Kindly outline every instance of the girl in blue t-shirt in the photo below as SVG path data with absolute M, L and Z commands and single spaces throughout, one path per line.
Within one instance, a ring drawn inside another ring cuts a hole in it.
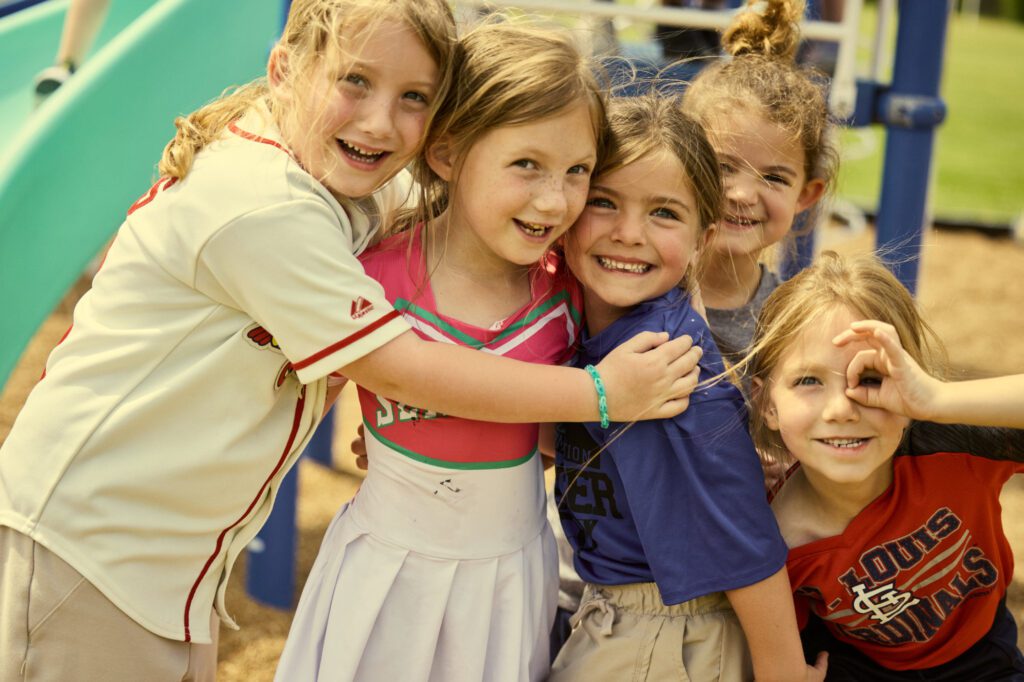
M 690 679 L 823 679 L 824 658 L 813 668 L 804 664 L 785 565 L 786 548 L 764 497 L 761 465 L 745 427 L 746 415 L 740 391 L 725 381 L 706 382 L 691 397 L 689 410 L 675 418 L 613 426 L 609 423 L 563 424 L 556 428 L 556 494 L 565 531 L 575 551 L 575 567 L 587 584 L 572 634 L 555 662 L 551 680 L 628 679 L 676 679 L 684 670 Z M 653 96 L 615 101 L 609 113 L 612 148 L 608 160 L 592 184 L 585 211 L 565 240 L 565 259 L 584 288 L 586 327 L 575 364 L 590 368 L 623 339 L 644 330 L 690 335 L 703 349 L 702 380 L 720 375 L 725 369 L 709 331 L 688 291 L 709 229 L 719 218 L 724 196 L 716 156 L 699 125 L 683 113 L 674 98 Z

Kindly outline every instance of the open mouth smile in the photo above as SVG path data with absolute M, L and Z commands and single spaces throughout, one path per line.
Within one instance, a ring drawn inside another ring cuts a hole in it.
M 372 151 L 358 146 L 338 138 L 337 143 L 344 155 L 360 164 L 367 165 L 375 165 L 391 154 L 387 151 Z
M 522 232 L 531 237 L 539 239 L 545 238 L 551 231 L 554 227 L 527 222 L 516 219 L 512 220 Z
M 865 438 L 830 438 L 828 439 L 820 439 L 818 441 L 830 446 L 841 449 L 856 449 L 866 444 L 869 439 Z
M 743 228 L 752 228 L 760 225 L 761 221 L 731 215 L 725 217 L 724 222 L 728 223 L 731 225 Z
M 622 261 L 603 256 L 598 256 L 594 258 L 602 268 L 606 270 L 635 274 L 643 274 L 647 272 L 652 268 L 652 264 L 635 261 Z

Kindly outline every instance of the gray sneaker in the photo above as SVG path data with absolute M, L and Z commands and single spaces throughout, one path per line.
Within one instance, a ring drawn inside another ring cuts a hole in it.
M 42 101 L 59 88 L 74 73 L 75 69 L 73 64 L 58 64 L 45 69 L 38 74 L 35 79 L 34 92 L 36 97 L 37 103 Z

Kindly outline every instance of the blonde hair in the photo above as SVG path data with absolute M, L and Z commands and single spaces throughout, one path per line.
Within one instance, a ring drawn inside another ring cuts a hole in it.
M 845 308 L 867 319 L 879 320 L 895 327 L 904 348 L 928 373 L 940 373 L 945 365 L 945 353 L 940 340 L 921 315 L 911 294 L 875 255 L 843 256 L 827 250 L 810 266 L 779 286 L 767 299 L 757 320 L 750 353 L 738 366 L 746 365 L 755 386 L 751 401 L 751 434 L 758 449 L 776 461 L 786 461 L 790 458 L 778 433 L 769 429 L 762 418 L 767 402 L 771 378 L 784 355 L 807 329 L 838 308 Z
M 413 30 L 436 63 L 442 76 L 434 102 L 434 109 L 442 101 L 450 79 L 449 67 L 456 37 L 456 26 L 448 3 L 444 0 L 293 0 L 287 22 L 276 48 L 288 65 L 282 71 L 283 85 L 300 99 L 309 92 L 318 66 L 325 60 L 341 61 L 345 55 L 352 53 L 357 29 L 368 36 L 374 26 L 388 20 L 404 22 Z M 207 145 L 219 137 L 227 126 L 259 102 L 266 102 L 276 117 L 288 117 L 294 109 L 277 101 L 263 77 L 244 85 L 227 91 L 219 98 L 186 116 L 175 118 L 176 135 L 165 148 L 157 170 L 163 176 L 184 178 L 190 170 L 195 155 Z
M 522 22 L 504 21 L 500 23 L 487 23 L 474 28 L 459 41 L 452 63 L 452 85 L 428 132 L 426 147 L 444 141 L 448 152 L 457 164 L 484 134 L 499 127 L 524 124 L 553 116 L 582 103 L 588 107 L 600 159 L 605 137 L 605 104 L 603 92 L 590 63 L 566 30 Z M 449 184 L 435 174 L 422 155 L 413 162 L 412 171 L 421 188 L 419 209 L 399 217 L 396 229 L 404 229 L 418 222 L 428 222 L 441 214 L 449 203 Z
M 828 188 L 833 184 L 838 168 L 838 151 L 836 147 L 834 125 L 829 114 L 825 95 L 826 79 L 812 69 L 798 67 L 793 60 L 800 40 L 798 23 L 803 15 L 804 0 L 748 0 L 748 9 L 738 16 L 722 36 L 723 47 L 732 58 L 713 63 L 701 71 L 687 90 L 683 105 L 686 111 L 697 117 L 713 134 L 717 117 L 738 112 L 754 112 L 789 133 L 804 153 L 805 179 L 821 179 Z

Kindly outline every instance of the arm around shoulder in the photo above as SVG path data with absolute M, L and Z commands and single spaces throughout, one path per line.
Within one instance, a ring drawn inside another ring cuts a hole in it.
M 341 373 L 371 391 L 413 405 L 467 418 L 508 423 L 598 421 L 600 417 L 595 386 L 589 375 L 581 369 L 517 361 L 455 345 L 426 341 L 408 331 L 340 369 Z M 683 412 L 696 382 L 696 365 L 701 353 L 690 347 L 689 338 L 666 342 L 652 333 L 635 337 L 615 350 L 597 367 L 604 377 L 611 416 L 614 420 L 665 418 Z

